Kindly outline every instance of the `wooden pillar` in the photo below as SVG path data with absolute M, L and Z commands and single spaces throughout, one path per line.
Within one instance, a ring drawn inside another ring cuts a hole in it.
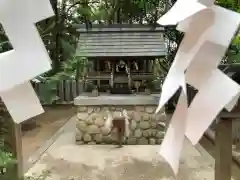
M 232 158 L 232 120 L 230 119 L 222 118 L 217 125 L 216 134 L 216 148 L 215 167 L 215 180 L 231 180 L 231 176 Z
M 111 88 L 115 87 L 114 86 L 114 80 L 115 66 L 115 61 L 111 61 L 111 69 L 112 67 L 111 72 L 111 77 L 109 83 Z
M 16 180 L 23 180 L 24 174 L 23 166 L 22 147 L 22 135 L 21 124 L 17 124 L 13 122 L 13 119 L 12 122 L 10 117 L 9 119 L 6 119 L 9 121 L 8 126 L 9 135 L 7 139 L 6 140 L 9 144 L 9 150 L 12 154 L 14 158 L 15 158 L 17 162 L 14 166 L 9 169 L 11 172 L 11 177 L 15 178 L 13 179 Z M 7 172 L 7 175 L 9 175 L 9 172 Z
M 142 68 L 144 72 L 147 72 L 147 60 L 145 59 L 143 59 L 143 68 Z
M 239 140 L 236 145 L 236 148 L 239 152 L 240 148 L 240 140 Z
M 148 68 L 148 72 L 152 72 L 153 62 L 152 58 L 150 61 L 149 59 Z
M 144 72 L 147 72 L 148 74 L 149 70 L 149 60 L 147 60 L 149 59 L 145 60 L 145 65 L 144 69 L 145 67 Z
M 128 65 L 127 63 L 128 73 L 128 87 L 130 91 L 132 86 L 131 73 L 131 62 L 129 61 L 127 61 Z
M 100 62 L 101 61 L 97 60 L 97 73 L 99 77 L 100 75 Z M 98 78 L 97 83 L 98 88 L 100 88 L 100 80 Z

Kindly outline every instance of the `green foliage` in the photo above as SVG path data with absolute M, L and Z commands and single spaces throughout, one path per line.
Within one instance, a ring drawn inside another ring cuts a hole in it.
M 61 71 L 48 79 L 55 80 L 65 80 L 72 79 L 79 80 L 84 74 L 84 68 L 90 67 L 87 59 L 82 57 L 74 56 L 72 58 L 67 61 L 64 62 L 61 67 Z
M 4 135 L 8 132 L 7 125 L 5 119 L 6 114 L 6 110 L 4 106 L 0 106 L 0 148 L 4 143 Z
M 217 0 L 216 3 L 217 4 L 221 6 L 230 10 L 232 10 L 236 12 L 240 13 L 240 2 L 236 0 Z
M 9 133 L 9 116 L 7 111 L 5 107 L 0 105 L 0 151 L 5 152 L 11 151 L 10 150 L 8 146 L 5 145 L 9 142 L 6 142 L 7 136 Z
M 58 81 L 53 80 L 49 79 L 51 80 L 46 80 L 42 83 L 39 84 L 39 89 L 38 93 L 39 92 L 38 96 L 42 104 L 52 104 L 58 100 L 60 98 L 57 95 L 57 89 Z
M 8 171 L 10 172 L 11 168 L 16 164 L 16 162 L 13 156 L 10 152 L 11 151 L 11 147 L 9 147 L 7 140 L 8 140 L 10 135 L 9 132 L 9 117 L 6 109 L 4 106 L 0 106 L 0 179 L 3 180 L 4 180 L 5 176 L 9 174 Z M 9 180 L 9 178 L 6 178 L 6 180 Z
M 60 72 L 59 72 L 54 75 L 49 77 L 37 78 L 35 79 L 40 79 L 41 82 L 39 86 L 39 97 L 40 101 L 44 104 L 52 104 L 56 102 L 59 98 L 57 95 L 57 88 L 60 81 L 69 80 L 75 80 L 77 81 L 83 78 L 84 74 L 84 68 L 88 68 L 89 64 L 86 58 L 78 57 L 74 56 L 69 60 L 64 62 L 61 67 Z
M 0 169 L 4 167 L 5 168 L 7 168 L 17 163 L 16 162 L 16 161 L 11 153 L 7 152 L 3 150 L 5 148 L 2 146 L 0 146 Z
M 0 106 L 0 179 L 3 180 L 16 180 L 15 167 L 15 166 L 17 163 L 17 162 L 12 153 L 10 153 L 11 149 L 11 147 L 9 147 L 7 140 L 9 140 L 9 136 L 11 135 L 9 132 L 9 125 L 10 120 L 11 120 L 7 111 L 5 107 L 4 106 Z M 24 180 L 46 180 L 47 177 L 50 177 L 51 173 L 50 171 L 44 171 L 39 175 L 34 175 L 26 177 L 24 177 Z
M 233 40 L 231 45 L 227 53 L 228 61 L 228 63 L 240 63 L 240 37 L 238 34 Z
M 224 63 L 240 63 L 240 36 L 239 31 L 234 38 L 231 45 L 230 46 L 226 55 Z M 236 0 L 217 0 L 216 3 L 217 4 L 223 7 L 236 12 L 240 13 L 240 2 Z

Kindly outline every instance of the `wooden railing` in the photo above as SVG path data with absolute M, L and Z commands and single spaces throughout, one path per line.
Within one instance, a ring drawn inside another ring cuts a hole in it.
M 49 90 L 50 89 L 45 86 L 52 86 L 54 85 L 43 83 L 34 83 L 33 86 L 35 90 L 35 91 L 38 95 L 39 96 L 43 96 L 44 94 L 42 93 L 51 93 L 53 97 L 54 96 L 58 97 L 58 100 L 55 102 L 58 104 L 72 104 L 75 97 L 77 97 L 83 90 L 83 85 L 82 81 L 70 80 L 62 80 L 64 81 L 60 81 L 54 86 L 56 87 L 51 87 L 52 91 L 51 92 L 46 92 L 45 90 L 47 89 Z M 44 104 L 47 104 L 43 102 L 41 102 Z

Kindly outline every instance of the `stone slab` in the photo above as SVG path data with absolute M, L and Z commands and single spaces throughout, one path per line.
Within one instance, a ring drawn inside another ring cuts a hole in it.
M 159 100 L 159 94 L 143 95 L 113 95 L 101 94 L 100 96 L 92 97 L 94 96 L 89 96 L 86 94 L 84 94 L 79 96 L 74 99 L 74 104 L 79 106 L 104 105 L 157 105 Z

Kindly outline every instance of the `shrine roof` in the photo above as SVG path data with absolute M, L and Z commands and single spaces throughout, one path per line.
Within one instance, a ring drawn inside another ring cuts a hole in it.
M 90 29 L 86 29 L 85 25 L 79 25 L 77 30 L 80 34 L 77 51 L 77 56 L 88 57 L 130 57 L 134 56 L 143 57 L 143 56 L 158 57 L 165 56 L 167 52 L 166 47 L 166 43 L 164 39 L 164 28 L 160 26 L 155 27 L 148 25 L 136 25 L 138 24 L 130 25 L 124 24 L 120 25 L 121 24 L 116 24 L 112 25 L 93 25 Z

